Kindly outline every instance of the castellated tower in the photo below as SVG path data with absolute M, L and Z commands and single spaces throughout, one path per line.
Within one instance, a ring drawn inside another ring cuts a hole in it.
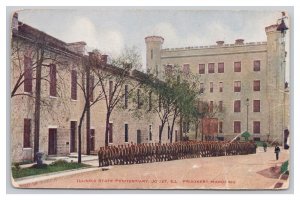
M 284 102 L 285 102 L 285 69 L 286 65 L 285 58 L 286 57 L 285 48 L 284 36 L 281 32 L 277 30 L 278 25 L 272 25 L 265 28 L 267 36 L 267 68 L 266 72 L 267 84 L 267 98 L 269 109 L 268 119 L 269 123 L 269 132 L 272 138 L 281 143 L 283 139 L 283 133 L 284 129 L 288 127 L 285 121 L 285 116 L 286 114 Z
M 147 72 L 153 74 L 159 78 L 162 78 L 163 70 L 161 64 L 161 50 L 164 40 L 165 39 L 160 36 L 149 36 L 145 38 L 146 48 L 146 62 Z

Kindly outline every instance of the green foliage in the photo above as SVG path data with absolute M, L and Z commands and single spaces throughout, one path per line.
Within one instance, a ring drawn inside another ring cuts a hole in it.
M 246 131 L 242 133 L 241 137 L 243 137 L 245 141 L 248 141 L 250 136 L 252 135 L 248 132 Z
M 289 163 L 288 160 L 286 161 L 282 164 L 281 169 L 280 168 L 281 173 L 284 173 L 288 171 L 288 167 Z
M 76 169 L 84 167 L 88 167 L 88 165 L 80 163 L 76 163 L 74 162 L 70 163 L 66 161 L 62 160 L 58 160 L 49 165 L 45 164 L 41 165 L 43 166 L 38 167 L 36 163 L 32 166 L 27 168 L 21 168 L 17 169 L 14 167 L 12 167 L 12 175 L 14 178 L 18 178 L 35 175 L 43 174 L 61 171 L 73 169 Z

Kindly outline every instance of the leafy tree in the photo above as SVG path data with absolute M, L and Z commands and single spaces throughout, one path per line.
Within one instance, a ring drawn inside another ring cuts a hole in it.
M 248 141 L 250 136 L 252 135 L 247 131 L 246 131 L 242 133 L 241 137 L 243 137 L 245 141 Z

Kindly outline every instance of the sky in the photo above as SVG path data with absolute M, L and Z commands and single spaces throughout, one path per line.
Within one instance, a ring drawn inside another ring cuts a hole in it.
M 236 39 L 241 38 L 248 42 L 266 41 L 265 27 L 277 23 L 277 19 L 281 18 L 281 10 L 264 10 L 219 10 L 221 9 L 210 10 L 199 7 L 192 8 L 188 7 L 175 8 L 173 7 L 165 8 L 161 7 L 155 8 L 148 8 L 138 7 L 134 8 L 108 7 L 100 7 L 90 8 L 68 9 L 63 8 L 55 9 L 43 9 L 25 10 L 19 11 L 19 20 L 57 38 L 66 42 L 86 41 L 89 50 L 97 48 L 102 52 L 111 56 L 118 56 L 125 47 L 136 47 L 141 53 L 143 65 L 145 67 L 146 54 L 144 37 L 151 35 L 158 35 L 164 38 L 163 48 L 168 48 L 192 46 L 213 45 L 219 40 L 223 40 L 227 43 L 234 43 Z

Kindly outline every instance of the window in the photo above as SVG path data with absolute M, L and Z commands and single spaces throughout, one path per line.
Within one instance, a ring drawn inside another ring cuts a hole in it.
M 31 119 L 29 119 L 25 118 L 24 121 L 24 128 L 23 143 L 23 147 L 25 148 L 29 148 L 31 147 L 30 143 L 31 127 Z
M 221 121 L 219 121 L 219 133 L 223 133 L 223 122 Z
M 213 101 L 210 101 L 209 108 L 209 112 L 212 113 L 213 111 Z
M 209 63 L 208 66 L 208 73 L 214 73 L 214 63 Z
M 253 112 L 260 112 L 260 100 L 253 100 Z
M 234 133 L 241 133 L 241 122 L 239 121 L 234 121 Z
M 125 142 L 128 142 L 128 124 L 125 124 Z
M 152 107 L 152 92 L 151 91 L 149 92 L 148 101 L 149 111 L 151 111 Z
M 55 97 L 57 93 L 56 88 L 56 81 L 57 83 L 56 76 L 56 65 L 52 64 L 50 66 L 50 96 L 51 96 Z
M 188 75 L 190 71 L 190 67 L 189 64 L 184 64 L 183 67 L 183 73 L 187 75 L 187 73 Z
M 219 101 L 219 105 L 218 108 L 219 106 L 219 111 L 222 112 L 223 110 L 223 101 Z
M 152 125 L 149 125 L 149 140 L 152 141 Z
M 108 127 L 109 131 L 109 137 L 108 140 L 109 138 L 109 143 L 113 143 L 113 123 L 109 123 Z
M 170 139 L 170 126 L 168 126 L 168 134 L 167 132 L 168 136 L 168 139 Z
M 234 72 L 241 72 L 241 62 L 234 62 Z
M 260 60 L 255 60 L 253 63 L 253 71 L 260 71 Z
M 27 92 L 32 93 L 32 78 L 33 80 L 32 73 L 32 62 L 31 58 L 25 56 L 24 59 L 24 92 Z
M 71 99 L 76 100 L 77 100 L 77 74 L 76 70 L 72 70 L 71 75 Z
M 151 59 L 153 59 L 153 49 L 151 49 Z
M 234 103 L 234 112 L 240 112 L 241 105 L 241 101 L 239 100 L 235 100 Z
M 200 83 L 200 94 L 203 94 L 204 92 L 204 83 Z
M 260 134 L 260 121 L 253 121 L 253 133 L 256 134 Z
M 234 81 L 234 92 L 240 92 L 241 90 L 241 81 Z
M 199 64 L 199 74 L 205 74 L 205 64 Z
M 94 76 L 91 75 L 90 78 L 89 88 L 90 96 L 90 100 L 89 98 L 90 102 L 93 102 L 94 100 Z
M 141 104 L 140 93 L 140 89 L 138 89 L 137 92 L 137 108 L 140 109 L 141 108 Z
M 223 92 L 223 82 L 219 82 L 219 92 Z
M 128 107 L 128 85 L 125 85 L 125 92 L 124 96 L 125 100 L 124 105 L 126 110 Z
M 260 91 L 260 80 L 254 80 L 253 83 L 253 91 Z
M 218 63 L 218 73 L 224 73 L 224 63 Z
M 113 81 L 109 81 L 109 102 L 111 102 L 113 97 Z
M 213 82 L 210 82 L 210 91 L 212 94 L 213 90 Z

